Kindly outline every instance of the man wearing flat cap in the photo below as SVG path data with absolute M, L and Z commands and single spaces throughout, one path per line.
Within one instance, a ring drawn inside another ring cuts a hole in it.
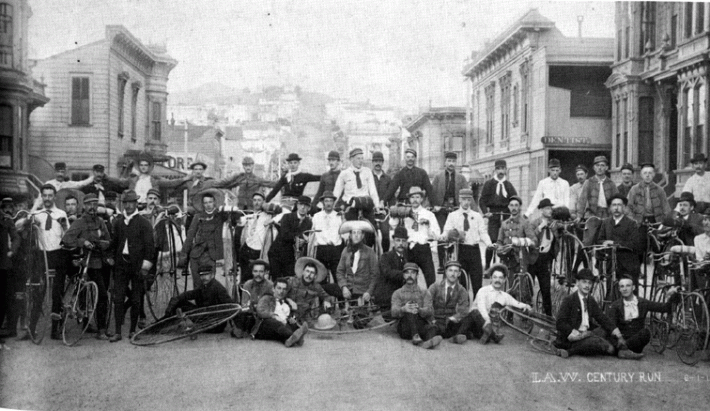
M 695 172 L 685 183 L 682 192 L 691 192 L 694 196 L 697 204 L 696 209 L 698 213 L 703 213 L 706 208 L 710 207 L 710 174 L 706 173 L 707 159 L 706 155 L 702 153 L 697 153 L 691 160 L 690 162 Z
M 57 162 L 54 166 L 55 174 L 55 178 L 47 181 L 44 183 L 51 185 L 58 191 L 61 189 L 80 189 L 90 184 L 94 181 L 94 177 L 92 176 L 80 181 L 72 181 L 68 178 L 67 174 L 67 170 L 66 163 L 62 162 Z
M 456 172 L 457 153 L 448 151 L 444 155 L 445 159 L 444 170 L 435 176 L 432 183 L 432 191 L 430 197 L 430 202 L 440 227 L 444 226 L 449 212 L 459 206 L 459 193 L 461 189 L 468 188 L 468 184 L 464 176 Z M 438 250 L 439 266 L 442 273 L 444 264 L 444 247 L 439 245 Z
M 327 293 L 320 284 L 328 274 L 325 266 L 315 259 L 308 257 L 302 257 L 297 260 L 294 268 L 296 276 L 288 278 L 289 287 L 286 298 L 296 303 L 295 316 L 301 321 L 314 322 L 317 318 L 319 304 L 325 310 L 330 308 L 334 298 Z
M 639 228 L 639 224 L 633 219 L 624 214 L 628 203 L 628 199 L 617 193 L 609 199 L 609 207 L 611 210 L 611 217 L 603 220 L 598 232 L 597 244 L 608 245 L 616 244 L 625 248 L 617 250 L 616 256 L 617 266 L 617 275 L 624 274 L 631 276 L 634 280 L 634 285 L 638 287 L 638 280 L 640 272 L 640 266 L 639 251 L 643 248 Z
M 530 204 L 524 215 L 529 219 L 537 209 L 537 205 L 544 199 L 548 199 L 556 206 L 563 206 L 569 204 L 569 183 L 560 177 L 561 169 L 560 161 L 554 158 L 549 160 L 548 169 L 549 176 L 539 182 Z
M 594 160 L 594 167 L 595 175 L 590 178 L 585 182 L 577 202 L 576 209 L 576 216 L 578 220 L 584 218 L 588 215 L 596 216 L 603 219 L 610 216 L 608 205 L 608 199 L 618 193 L 618 189 L 611 179 L 607 177 L 606 173 L 608 169 L 608 159 L 604 156 L 597 156 Z
M 146 198 L 146 208 L 140 211 L 140 214 L 150 222 L 152 227 L 155 225 L 158 214 L 158 207 L 160 206 L 162 197 L 159 191 L 155 188 L 151 188 L 147 193 Z
M 223 189 L 230 189 L 238 187 L 237 200 L 238 207 L 243 210 L 250 210 L 254 209 L 252 200 L 255 193 L 261 193 L 263 188 L 276 186 L 276 182 L 265 179 L 255 175 L 253 171 L 254 167 L 254 159 L 246 155 L 241 162 L 244 170 L 242 173 L 234 174 L 209 184 L 214 188 Z M 262 194 L 262 199 L 265 198 Z
M 308 214 L 311 204 L 311 199 L 307 196 L 299 196 L 297 202 L 295 210 L 283 216 L 278 234 L 268 252 L 268 257 L 272 269 L 271 276 L 274 280 L 281 277 L 290 277 L 294 275 L 294 267 L 296 260 L 295 255 L 296 249 L 302 250 L 307 244 L 307 239 L 303 233 L 312 229 L 312 219 Z
M 434 324 L 437 328 L 437 334 L 441 336 L 445 339 L 451 338 L 451 342 L 461 344 L 466 341 L 468 333 L 472 332 L 473 322 L 468 316 L 470 307 L 469 295 L 465 287 L 460 284 L 459 279 L 461 272 L 461 265 L 456 261 L 450 261 L 446 263 L 444 279 L 430 286 L 428 290 L 432 298 L 432 306 L 433 310 Z
M 362 297 L 365 303 L 369 301 L 374 291 L 375 281 L 379 274 L 378 258 L 374 250 L 363 243 L 365 232 L 374 233 L 374 228 L 368 221 L 356 220 L 343 223 L 340 230 L 340 234 L 349 234 L 347 245 L 343 251 L 336 271 L 337 289 L 330 284 L 326 285 L 326 290 L 339 299 L 344 300 L 358 299 Z
M 344 223 L 342 216 L 334 211 L 334 206 L 336 199 L 335 195 L 331 191 L 326 191 L 320 198 L 324 208 L 313 216 L 313 230 L 315 230 L 315 241 L 316 251 L 315 256 L 335 278 L 336 271 L 339 263 L 343 247 L 343 240 L 339 232 L 340 227 Z M 328 283 L 328 274 L 322 280 Z
M 377 190 L 371 170 L 367 167 L 363 167 L 364 157 L 363 149 L 357 148 L 350 151 L 350 158 L 351 166 L 341 172 L 337 179 L 333 194 L 338 198 L 342 197 L 343 202 L 349 204 L 352 198 L 357 197 L 370 197 L 373 201 L 374 205 L 380 207 L 381 205 Z M 349 219 L 346 215 L 346 219 L 351 220 L 357 218 L 357 214 Z
M 518 196 L 512 196 L 509 201 L 508 207 L 511 217 L 502 223 L 497 238 L 497 246 L 502 246 L 511 244 L 515 242 L 526 245 L 523 252 L 524 257 L 524 261 L 518 261 L 518 250 L 512 249 L 507 253 L 503 255 L 499 254 L 503 263 L 507 266 L 510 273 L 518 273 L 521 263 L 523 271 L 527 271 L 528 266 L 536 262 L 538 255 L 538 248 L 537 237 L 529 221 L 521 215 L 522 201 Z
M 313 215 L 318 212 L 318 203 L 325 192 L 334 192 L 335 190 L 336 183 L 341 172 L 340 167 L 340 154 L 334 150 L 328 153 L 327 160 L 329 169 L 325 173 L 321 175 L 319 186 L 314 198 L 313 204 L 310 213 Z
M 385 311 L 390 308 L 392 294 L 403 285 L 402 272 L 408 256 L 408 249 L 407 244 L 408 236 L 406 228 L 399 226 L 395 228 L 393 235 L 393 246 L 391 250 L 382 254 L 379 263 L 379 274 L 375 281 L 373 296 L 375 302 L 381 309 Z
M 415 263 L 405 263 L 403 271 L 404 285 L 393 293 L 391 301 L 391 316 L 398 319 L 397 330 L 400 339 L 411 340 L 413 344 L 426 349 L 433 349 L 442 341 L 442 337 L 437 335 L 437 328 L 432 324 L 433 314 L 432 296 L 429 291 L 418 286 L 417 279 L 419 268 Z
M 108 340 L 106 319 L 108 312 L 108 304 L 107 285 L 104 280 L 105 259 L 110 256 L 108 249 L 110 245 L 111 237 L 108 229 L 103 219 L 97 215 L 98 205 L 98 198 L 96 194 L 91 193 L 84 196 L 84 214 L 74 222 L 64 235 L 62 241 L 69 247 L 83 249 L 85 253 L 91 253 L 87 271 L 89 278 L 97 284 L 98 292 L 98 299 L 96 311 L 96 317 L 98 332 L 95 338 Z
M 429 177 L 426 171 L 421 168 L 415 166 L 417 155 L 416 149 L 408 148 L 405 151 L 405 165 L 394 177 L 388 188 L 387 193 L 383 199 L 384 203 L 388 203 L 394 198 L 398 190 L 397 200 L 405 204 L 409 199 L 408 195 L 412 187 L 416 186 L 423 190 L 423 198 L 430 196 L 433 190 Z
M 488 230 L 489 236 L 493 242 L 497 242 L 499 232 L 502 222 L 506 219 L 509 214 L 508 209 L 508 203 L 510 198 L 517 195 L 515 188 L 506 176 L 507 172 L 507 163 L 503 160 L 496 160 L 494 166 L 494 173 L 492 178 L 484 183 L 480 196 L 479 205 L 484 217 L 488 219 Z M 493 250 L 486 250 L 486 267 L 489 267 L 493 257 Z
M 135 332 L 145 292 L 144 281 L 155 262 L 155 246 L 153 229 L 149 222 L 138 213 L 137 204 L 139 198 L 136 192 L 132 190 L 128 190 L 123 193 L 122 200 L 124 208 L 123 213 L 118 215 L 112 223 L 112 237 L 111 252 L 113 257 L 108 264 L 114 264 L 114 288 L 115 334 L 111 337 L 110 342 L 116 342 L 122 339 L 121 329 L 125 318 L 125 309 L 124 305 L 126 293 L 130 286 L 131 310 L 129 336 Z
M 458 255 L 458 261 L 467 274 L 459 276 L 465 289 L 467 281 L 471 281 L 471 286 L 474 297 L 482 285 L 483 268 L 479 243 L 487 249 L 492 243 L 484 222 L 482 215 L 471 208 L 473 200 L 473 191 L 467 188 L 459 191 L 460 207 L 448 215 L 440 240 L 445 241 L 453 239 L 459 242 Z M 443 255 L 443 246 L 441 252 Z
M 633 217 L 638 223 L 647 222 L 652 223 L 661 222 L 664 216 L 669 215 L 672 211 L 667 199 L 665 192 L 660 186 L 652 181 L 656 174 L 655 167 L 652 163 L 646 163 L 641 166 L 641 173 L 642 181 L 632 187 L 628 194 L 628 207 Z
M 393 199 L 386 201 L 384 200 L 386 196 L 389 187 L 393 179 L 383 170 L 384 160 L 383 152 L 375 151 L 372 154 L 372 161 L 373 167 L 372 172 L 379 197 L 385 207 L 394 205 L 397 202 Z M 379 223 L 379 228 L 382 234 L 382 249 L 384 253 L 390 250 L 390 233 L 389 216 L 385 220 Z
M 121 193 L 124 188 L 119 179 L 108 177 L 105 173 L 105 167 L 101 164 L 95 164 L 92 169 L 93 179 L 91 183 L 80 189 L 85 194 L 97 194 L 99 202 L 105 204 L 106 197 L 106 193 L 110 192 Z
M 321 177 L 313 174 L 302 172 L 299 170 L 300 162 L 302 159 L 297 153 L 290 153 L 286 160 L 288 164 L 289 171 L 280 178 L 266 198 L 267 203 L 271 201 L 279 192 L 283 187 L 282 197 L 298 198 L 302 196 L 308 182 L 319 182 Z
M 629 191 L 630 191 L 634 184 L 633 180 L 635 171 L 633 165 L 627 163 L 621 166 L 620 172 L 622 180 L 622 182 L 617 186 L 618 192 L 624 196 L 628 196 Z

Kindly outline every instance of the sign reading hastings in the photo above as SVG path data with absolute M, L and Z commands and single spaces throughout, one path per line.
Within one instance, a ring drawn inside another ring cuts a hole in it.
M 550 136 L 545 136 L 541 138 L 542 143 L 546 145 L 563 145 L 568 146 L 589 145 L 593 142 L 590 137 L 572 137 Z

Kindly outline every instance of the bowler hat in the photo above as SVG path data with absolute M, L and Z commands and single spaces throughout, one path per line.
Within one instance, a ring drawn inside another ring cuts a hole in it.
M 628 205 L 628 198 L 625 196 L 619 193 L 616 193 L 609 198 L 607 202 L 610 207 L 611 205 L 613 200 L 616 199 L 621 199 L 623 203 L 625 206 Z
M 548 164 L 548 168 L 557 167 L 561 167 L 560 161 L 557 159 L 554 158 L 550 159 Z
M 242 161 L 242 164 L 245 165 L 252 165 L 254 164 L 254 160 L 253 158 L 249 156 L 245 156 Z
M 690 192 L 682 192 L 679 198 L 678 202 L 688 202 L 694 206 L 696 205 L 696 202 L 694 198 L 694 194 Z
M 419 268 L 419 267 L 416 263 L 410 262 L 406 263 L 405 263 L 403 267 L 403 272 L 405 271 L 412 270 L 416 271 L 418 274 Z
M 351 150 L 349 154 L 350 159 L 351 158 L 354 156 L 359 155 L 363 155 L 364 153 L 362 149 L 360 148 L 356 148 L 352 150 Z
M 575 278 L 578 280 L 584 280 L 595 281 L 595 277 L 593 273 L 590 269 L 586 268 L 582 268 L 576 273 Z
M 448 151 L 444 154 L 445 159 L 449 159 L 450 158 L 456 160 L 457 158 L 457 154 L 456 152 Z
M 197 161 L 190 164 L 189 169 L 194 169 L 194 167 L 198 166 L 202 166 L 205 170 L 207 169 L 207 165 L 203 162 L 199 161 Z
M 83 201 L 85 204 L 94 202 L 98 202 L 99 200 L 97 195 L 93 193 L 90 193 L 85 195 Z
M 95 164 L 92 169 L 97 172 L 103 172 L 105 171 L 105 167 L 104 166 L 100 164 Z
M 321 201 L 327 198 L 330 198 L 335 200 L 337 199 L 334 195 L 332 191 L 325 191 L 321 196 L 319 199 L 319 201 Z
M 369 221 L 361 220 L 350 220 L 352 221 L 347 221 L 342 224 L 339 229 L 339 234 L 346 234 L 351 232 L 357 230 L 365 232 L 374 233 L 375 231 L 373 225 Z
M 536 208 L 541 209 L 547 207 L 552 207 L 553 205 L 553 204 L 550 199 L 546 198 L 542 199 Z
M 626 170 L 624 169 L 631 171 L 633 173 L 635 171 L 633 165 L 629 163 L 625 163 L 620 169 L 621 170 Z
M 122 196 L 122 201 L 125 202 L 134 202 L 138 201 L 138 197 L 137 193 L 133 190 L 128 190 L 124 192 Z
M 507 164 L 505 160 L 496 160 L 494 164 L 494 168 L 507 168 Z
M 297 277 L 302 278 L 305 267 L 308 263 L 313 263 L 316 267 L 316 277 L 314 281 L 316 283 L 320 283 L 325 279 L 328 272 L 325 266 L 319 261 L 313 258 L 309 257 L 300 257 L 295 264 L 294 270 Z
M 298 154 L 294 153 L 290 153 L 286 159 L 287 162 L 294 161 L 301 161 L 302 159 Z
M 707 162 L 707 158 L 704 153 L 696 153 L 691 160 L 691 163 L 702 162 Z
M 372 153 L 372 161 L 383 161 L 384 163 L 384 158 L 383 153 L 379 151 L 376 151 Z
M 340 160 L 340 155 L 338 151 L 333 150 L 329 152 L 328 155 L 327 159 L 330 160 Z
M 394 231 L 393 238 L 408 239 L 408 235 L 407 231 L 405 227 L 397 226 Z
M 601 155 L 603 156 L 595 156 L 593 164 L 595 165 L 598 163 L 602 162 L 608 165 L 609 163 L 606 157 L 606 156 Z
M 54 166 L 55 171 L 64 170 L 66 170 L 66 163 L 62 162 L 56 162 Z
M 309 206 L 311 205 L 311 198 L 307 196 L 303 195 L 298 197 L 297 203 Z
M 417 151 L 411 148 L 408 148 L 405 150 L 405 154 L 410 153 L 414 155 L 416 158 L 417 156 Z

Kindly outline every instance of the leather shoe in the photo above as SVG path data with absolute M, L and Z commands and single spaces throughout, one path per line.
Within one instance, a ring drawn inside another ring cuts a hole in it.
M 491 336 L 492 340 L 497 344 L 501 344 L 500 343 L 503 339 L 505 336 L 504 334 L 494 333 Z
M 493 333 L 492 327 L 491 324 L 487 324 L 487 325 L 483 327 L 484 332 L 480 339 L 480 343 L 484 345 L 488 343 L 490 340 Z
M 231 337 L 238 339 L 241 339 L 245 337 L 245 331 L 239 328 L 235 327 L 236 328 L 232 328 L 232 330 L 230 332 Z
M 97 340 L 101 340 L 105 341 L 109 339 L 104 330 L 100 330 L 96 335 L 95 337 Z
M 304 324 L 295 331 L 293 333 L 286 341 L 285 343 L 284 343 L 286 347 L 291 347 L 295 344 L 300 340 L 301 340 L 303 336 L 308 330 L 307 324 L 304 323 Z
M 109 340 L 109 342 L 114 343 L 112 342 L 117 342 L 121 340 L 122 340 L 122 338 L 121 334 L 114 334 Z
M 451 338 L 452 343 L 461 344 L 465 343 L 467 339 L 466 335 L 460 334 L 458 334 Z
M 132 339 L 136 333 L 137 332 L 130 332 L 128 336 L 129 339 Z
M 431 339 L 423 342 L 421 345 L 422 348 L 428 349 L 432 349 L 439 345 L 443 339 L 441 336 L 436 336 Z
M 569 354 L 567 350 L 561 349 L 557 349 L 556 354 L 556 355 L 561 357 L 564 358 L 568 358 L 569 356 Z
M 412 341 L 413 345 L 420 345 L 423 341 L 419 335 L 420 334 L 417 334 L 413 336 Z
M 636 359 L 636 360 L 640 359 L 644 357 L 644 353 L 636 353 L 632 351 L 627 349 L 623 349 L 618 352 L 617 357 L 623 359 Z

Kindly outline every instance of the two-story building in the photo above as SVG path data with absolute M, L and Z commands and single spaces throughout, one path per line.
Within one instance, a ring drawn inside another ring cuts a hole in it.
M 492 41 L 464 67 L 463 74 L 467 79 L 469 89 L 466 155 L 472 171 L 488 177 L 493 173 L 495 160 L 502 159 L 507 161 L 509 172 L 508 177 L 525 202 L 530 199 L 538 182 L 547 176 L 547 164 L 550 158 L 559 158 L 563 168 L 562 177 L 574 183 L 574 167 L 580 163 L 591 167 L 594 156 L 611 154 L 611 99 L 603 82 L 611 73 L 610 65 L 613 61 L 613 39 L 576 37 L 567 37 L 558 30 L 553 22 L 539 13 L 537 9 L 531 9 Z
M 415 149 L 418 153 L 417 166 L 423 168 L 432 176 L 444 168 L 444 153 L 448 151 L 457 152 L 457 169 L 461 171 L 461 166 L 467 162 L 466 153 L 464 149 L 466 130 L 466 107 L 442 107 L 440 108 L 430 108 L 413 117 L 404 127 L 410 134 L 407 140 L 407 146 Z
M 616 33 L 612 74 L 606 82 L 613 99 L 612 144 L 612 172 L 617 173 L 621 165 L 628 162 L 637 166 L 644 162 L 653 162 L 665 178 L 667 194 L 679 195 L 684 183 L 694 172 L 689 160 L 696 154 L 710 152 L 710 140 L 707 126 L 710 122 L 708 110 L 710 51 L 710 4 L 701 2 L 617 2 L 615 15 Z
M 88 174 L 95 163 L 104 164 L 108 175 L 118 175 L 124 156 L 134 157 L 133 153 L 145 151 L 151 154 L 157 162 L 167 161 L 165 132 L 166 120 L 167 84 L 169 74 L 178 62 L 166 54 L 165 46 L 146 46 L 121 25 L 106 26 L 105 38 L 39 61 L 35 68 L 35 74 L 45 80 L 47 96 L 52 100 L 41 109 L 33 112 L 31 119 L 36 134 L 30 144 L 30 153 L 40 160 L 32 171 L 42 178 L 51 177 L 51 169 L 46 167 L 58 161 L 65 161 L 73 178 Z
M 2 198 L 9 196 L 17 198 L 37 195 L 38 185 L 42 183 L 30 174 L 30 161 L 29 152 L 30 140 L 33 138 L 29 121 L 30 113 L 38 107 L 45 105 L 48 101 L 44 94 L 44 85 L 31 76 L 31 62 L 28 58 L 28 26 L 32 11 L 26 0 L 0 0 L 0 194 Z

